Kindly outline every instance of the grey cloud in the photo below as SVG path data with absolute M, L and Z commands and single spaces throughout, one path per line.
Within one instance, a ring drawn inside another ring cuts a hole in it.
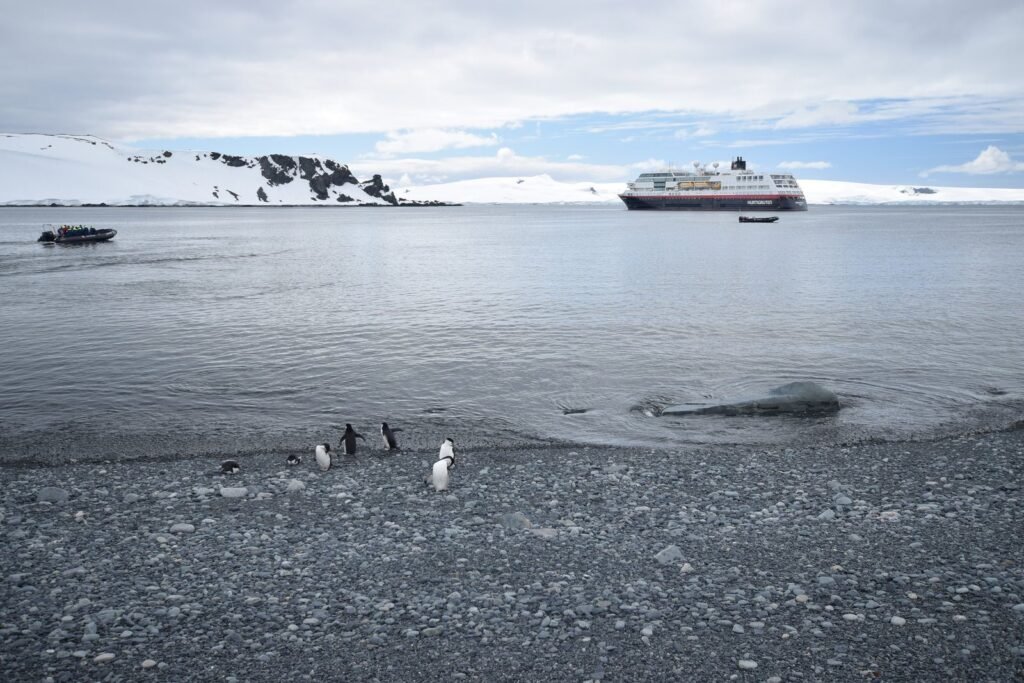
M 598 111 L 616 112 L 670 110 L 717 114 L 751 112 L 787 98 L 801 104 L 899 97 L 935 98 L 973 95 L 1004 98 L 1019 111 L 1024 89 L 1020 82 L 1019 27 L 1024 25 L 1024 4 L 1017 2 L 858 2 L 813 4 L 784 0 L 756 6 L 731 0 L 699 5 L 652 1 L 641 6 L 606 1 L 493 3 L 442 1 L 385 12 L 375 3 L 304 0 L 297 2 L 74 2 L 10 3 L 0 30 L 0 131 L 89 132 L 117 139 L 158 136 L 278 135 L 430 128 L 495 127 L 511 121 Z

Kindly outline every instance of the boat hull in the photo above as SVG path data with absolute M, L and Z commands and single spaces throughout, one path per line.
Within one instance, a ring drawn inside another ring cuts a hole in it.
M 45 231 L 37 241 L 45 243 L 70 245 L 103 242 L 111 240 L 118 232 L 114 229 L 98 229 L 95 234 L 66 235 L 62 236 L 56 234 L 51 231 Z
M 755 197 L 751 196 L 711 196 L 645 195 L 624 194 L 619 196 L 629 210 L 662 210 L 697 211 L 807 211 L 807 202 L 801 198 L 776 196 Z

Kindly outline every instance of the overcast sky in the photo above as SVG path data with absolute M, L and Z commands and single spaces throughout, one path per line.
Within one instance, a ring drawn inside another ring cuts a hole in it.
M 243 153 L 321 153 L 353 166 L 357 173 L 380 172 L 394 181 L 420 183 L 484 176 L 547 173 L 564 180 L 624 181 L 646 168 L 743 156 L 759 168 L 789 168 L 799 177 L 944 185 L 1024 186 L 1024 1 L 899 1 L 636 2 L 483 2 L 203 1 L 18 1 L 5 2 L 0 37 L 0 132 L 88 133 L 135 146 Z

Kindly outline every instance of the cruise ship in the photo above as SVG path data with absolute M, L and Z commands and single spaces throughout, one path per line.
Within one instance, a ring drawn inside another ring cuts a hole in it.
M 652 173 L 643 173 L 633 182 L 627 184 L 627 190 L 619 195 L 629 210 L 699 210 L 722 211 L 807 211 L 807 202 L 795 178 L 788 174 L 771 174 L 748 170 L 743 157 L 738 157 L 732 162 L 730 171 L 719 171 L 717 161 L 708 168 L 695 161 L 693 170 L 670 170 Z

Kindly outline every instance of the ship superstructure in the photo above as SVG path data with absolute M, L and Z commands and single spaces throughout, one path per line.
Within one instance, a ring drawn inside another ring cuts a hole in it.
M 619 196 L 630 210 L 670 210 L 771 211 L 790 210 L 807 211 L 806 199 L 795 178 L 789 174 L 772 174 L 748 170 L 742 157 L 737 157 L 731 164 L 730 170 L 720 172 L 716 161 L 710 169 L 695 161 L 693 170 L 671 170 L 642 174 Z

